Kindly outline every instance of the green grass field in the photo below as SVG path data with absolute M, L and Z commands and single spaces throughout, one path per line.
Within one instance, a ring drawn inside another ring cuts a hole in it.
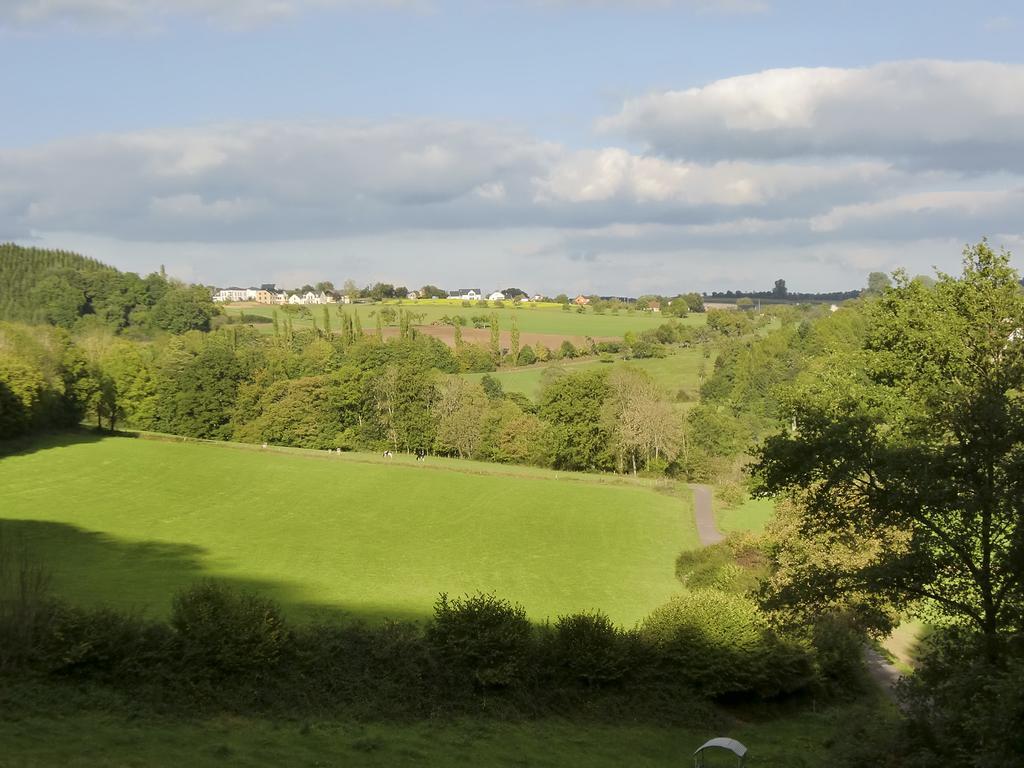
M 551 367 L 560 367 L 566 371 L 580 371 L 610 368 L 614 366 L 628 365 L 649 373 L 666 393 L 673 396 L 682 389 L 695 399 L 699 396 L 700 372 L 703 366 L 704 376 L 710 376 L 714 367 L 714 356 L 705 359 L 699 348 L 681 350 L 664 358 L 625 360 L 617 359 L 609 363 L 593 358 L 547 364 L 540 364 L 529 367 L 495 371 L 489 375 L 501 382 L 505 391 L 521 393 L 531 398 L 536 398 L 540 391 L 545 370 Z M 478 380 L 485 374 L 464 374 L 467 378 Z
M 509 307 L 498 309 L 492 308 L 462 307 L 460 302 L 450 303 L 443 300 L 407 301 L 400 305 L 391 302 L 383 305 L 353 305 L 345 308 L 351 313 L 359 313 L 365 331 L 372 331 L 375 322 L 371 314 L 385 305 L 394 309 L 403 309 L 423 315 L 417 325 L 430 325 L 444 316 L 462 315 L 468 319 L 474 316 L 497 313 L 501 330 L 511 330 L 513 315 L 517 321 L 521 334 L 548 334 L 560 336 L 605 338 L 609 337 L 620 338 L 628 331 L 637 332 L 657 327 L 669 319 L 658 314 L 638 312 L 631 315 L 623 311 L 616 315 L 609 313 L 598 315 L 589 310 L 580 315 L 575 310 L 566 313 L 559 307 L 545 307 L 513 309 Z M 230 315 L 250 314 L 271 317 L 275 308 L 270 306 L 225 306 L 224 311 Z M 699 326 L 705 322 L 705 314 L 691 314 L 680 322 Z M 312 320 L 291 315 L 294 327 L 312 327 Z M 308 308 L 318 324 L 322 325 L 322 306 L 312 306 Z M 332 323 L 337 328 L 337 308 L 329 305 Z M 265 332 L 273 332 L 270 323 L 255 326 Z M 286 311 L 278 308 L 278 315 L 283 320 Z
M 200 577 L 217 577 L 267 593 L 300 617 L 320 609 L 368 618 L 427 616 L 438 593 L 492 592 L 523 604 L 537 620 L 572 611 L 599 608 L 624 625 L 632 625 L 679 588 L 672 574 L 677 553 L 696 544 L 689 495 L 666 484 L 438 459 L 420 465 L 412 459 L 251 447 L 82 435 L 42 442 L 30 451 L 0 459 L 0 529 L 6 537 L 25 537 L 53 568 L 56 591 L 79 603 L 145 608 L 151 616 L 165 614 L 172 593 Z
M 748 498 L 740 504 L 728 509 L 716 496 L 714 503 L 714 512 L 718 528 L 726 533 L 739 532 L 746 532 L 761 533 L 774 514 L 774 501 L 770 499 L 754 499 Z
M 829 764 L 829 745 L 854 721 L 864 721 L 866 709 L 852 705 L 786 714 L 769 719 L 720 717 L 719 725 L 673 727 L 626 724 L 616 725 L 545 720 L 526 722 L 467 720 L 404 723 L 290 722 L 227 716 L 194 720 L 90 711 L 95 702 L 72 708 L 85 694 L 75 694 L 67 704 L 46 704 L 41 708 L 58 712 L 41 714 L 39 705 L 0 707 L 0 768 L 53 766 L 101 768 L 128 766 L 242 766 L 247 767 L 312 766 L 478 766 L 482 768 L 529 766 L 560 768 L 573 766 L 663 768 L 692 765 L 692 752 L 708 738 L 728 734 L 749 747 L 749 768 L 814 768 Z M 719 759 L 708 766 L 736 765 Z M 886 715 L 866 712 L 872 720 Z

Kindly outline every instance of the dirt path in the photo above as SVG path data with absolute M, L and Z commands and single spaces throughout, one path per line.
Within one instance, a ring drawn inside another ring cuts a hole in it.
M 725 538 L 718 529 L 713 516 L 712 499 L 712 489 L 706 485 L 690 485 L 693 491 L 694 507 L 698 536 L 701 546 L 708 546 L 719 543 Z
M 713 496 L 712 489 L 706 485 L 695 484 L 691 486 L 693 492 L 694 508 L 698 536 L 701 546 L 708 546 L 719 543 L 724 540 L 724 536 L 718 528 L 714 519 L 712 502 Z M 866 646 L 864 652 L 866 669 L 870 677 L 890 700 L 896 702 L 895 686 L 901 675 L 898 669 L 873 648 Z
M 867 671 L 870 677 L 890 700 L 896 702 L 895 686 L 902 674 L 889 661 L 872 647 L 865 647 L 864 654 Z

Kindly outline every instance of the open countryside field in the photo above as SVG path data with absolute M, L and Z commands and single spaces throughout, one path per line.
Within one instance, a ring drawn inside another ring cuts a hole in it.
M 739 504 L 728 508 L 716 497 L 714 504 L 714 512 L 717 525 L 724 533 L 743 532 L 762 533 L 765 527 L 775 514 L 774 499 L 747 498 Z
M 613 314 L 609 312 L 599 315 L 588 309 L 582 314 L 573 309 L 567 312 L 560 308 L 524 305 L 517 310 L 507 306 L 503 309 L 470 307 L 462 307 L 460 303 L 451 303 L 441 300 L 422 300 L 397 303 L 350 305 L 345 310 L 359 314 L 365 331 L 374 328 L 374 313 L 383 307 L 405 310 L 423 315 L 416 325 L 428 326 L 446 316 L 462 315 L 470 328 L 472 316 L 497 314 L 501 330 L 509 331 L 514 316 L 522 334 L 543 334 L 564 337 L 620 338 L 628 331 L 637 332 L 657 327 L 670 319 L 659 314 L 643 312 Z M 275 307 L 254 304 L 224 306 L 224 311 L 231 315 L 249 314 L 272 317 Z M 706 320 L 706 315 L 694 313 L 679 321 L 687 324 L 702 325 Z M 312 327 L 312 319 L 292 315 L 294 327 Z M 318 324 L 322 324 L 322 306 L 307 307 Z M 337 324 L 337 305 L 328 305 L 333 324 Z M 269 333 L 272 329 L 270 323 L 256 326 Z M 284 318 L 285 310 L 278 308 L 279 317 Z
M 53 568 L 55 590 L 76 603 L 146 609 L 149 615 L 165 615 L 173 592 L 201 577 L 214 577 L 257 590 L 281 602 L 293 616 L 309 616 L 323 609 L 369 619 L 425 617 L 439 593 L 491 592 L 521 603 L 537 621 L 578 610 L 601 609 L 620 624 L 631 626 L 678 589 L 672 572 L 677 552 L 696 545 L 689 494 L 656 484 L 449 460 L 413 460 L 223 445 L 82 435 L 79 439 L 47 439 L 26 452 L 0 459 L 0 526 L 5 538 L 24 539 Z
M 52 766 L 107 768 L 126 766 L 247 766 L 254 768 L 289 766 L 477 766 L 484 768 L 518 766 L 561 768 L 569 766 L 668 768 L 690 765 L 693 750 L 711 737 L 727 733 L 749 746 L 751 768 L 814 768 L 830 764 L 828 745 L 864 711 L 848 705 L 758 722 L 749 720 L 712 727 L 687 727 L 586 724 L 554 721 L 508 722 L 472 720 L 402 724 L 342 722 L 306 723 L 225 717 L 203 720 L 183 720 L 151 716 L 144 718 L 88 712 L 88 706 L 62 713 L 59 719 L 21 711 L 4 713 L 0 703 L 0 741 L 4 746 L 0 766 Z M 708 762 L 712 765 L 732 765 L 736 762 Z
M 572 372 L 608 368 L 615 366 L 627 365 L 648 372 L 664 391 L 674 397 L 681 389 L 694 399 L 698 399 L 702 369 L 705 376 L 710 376 L 714 367 L 714 354 L 705 359 L 700 348 L 681 350 L 664 358 L 604 361 L 592 357 L 571 361 L 562 361 L 519 368 L 503 369 L 487 374 L 500 381 L 505 391 L 521 393 L 531 398 L 536 398 L 541 389 L 545 371 L 554 368 Z M 480 380 L 485 373 L 463 374 L 473 380 Z

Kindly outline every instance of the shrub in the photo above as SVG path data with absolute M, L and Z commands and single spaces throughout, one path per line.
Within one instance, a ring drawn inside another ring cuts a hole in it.
M 723 504 L 725 508 L 733 508 L 742 504 L 747 498 L 747 491 L 743 484 L 734 480 L 728 480 L 719 484 L 717 491 L 718 498 Z
M 198 677 L 219 678 L 242 674 L 259 677 L 269 672 L 281 661 L 290 644 L 290 632 L 277 605 L 268 599 L 213 581 L 203 581 L 179 593 L 174 597 L 170 623 L 175 632 L 177 647 L 186 672 Z
M 0 527 L 0 671 L 31 665 L 39 660 L 45 646 L 54 633 L 58 607 L 49 592 L 51 573 L 28 549 L 22 540 L 17 543 L 5 536 Z
M 378 627 L 368 627 L 362 624 L 314 624 L 297 629 L 294 636 L 296 667 L 303 695 L 313 701 L 335 704 L 348 715 L 356 714 L 372 716 L 427 715 L 431 710 L 430 702 L 436 688 L 430 681 L 431 666 L 420 625 L 408 622 L 386 622 Z
M 642 340 L 636 342 L 631 349 L 631 357 L 636 359 L 659 358 L 664 358 L 667 354 L 665 348 L 660 344 L 655 343 L 648 341 Z
M 855 629 L 854 623 L 844 616 L 831 614 L 823 616 L 816 621 L 811 632 L 812 644 L 814 648 L 820 680 L 827 693 L 834 696 L 855 694 L 865 689 L 866 673 L 864 664 L 863 645 L 864 639 Z
M 527 365 L 532 365 L 537 362 L 537 356 L 532 347 L 526 346 L 520 350 L 517 362 L 520 366 Z
M 604 685 L 621 681 L 631 666 L 625 635 L 615 626 L 607 616 L 600 612 L 572 614 L 558 618 L 551 638 L 553 663 L 560 674 L 568 677 L 570 681 L 583 683 L 588 686 Z
M 159 676 L 173 636 L 166 624 L 145 621 L 138 616 L 120 613 L 110 609 L 86 610 L 62 605 L 55 615 L 54 630 L 45 649 L 45 670 L 49 673 L 122 685 L 138 680 Z
M 1019 765 L 1024 749 L 1024 732 L 1020 727 L 1024 714 L 1024 649 L 1019 638 L 996 638 L 987 644 L 984 638 L 966 628 L 943 628 L 930 635 L 924 643 L 914 675 L 901 683 L 900 695 L 908 721 L 904 737 L 905 745 L 916 759 L 911 765 L 961 765 L 978 767 Z
M 813 673 L 808 655 L 799 648 L 783 642 L 773 635 L 753 602 L 745 597 L 710 589 L 695 589 L 675 596 L 665 605 L 655 610 L 643 623 L 640 630 L 641 637 L 651 644 L 662 659 L 663 672 L 690 689 L 712 698 L 717 698 L 730 694 L 753 693 L 765 698 L 800 689 L 810 683 Z
M 499 598 L 492 594 L 479 593 L 465 598 L 450 599 L 443 593 L 435 603 L 433 621 L 428 627 L 426 636 L 429 645 L 438 661 L 446 668 L 453 683 L 467 683 L 481 689 L 509 687 L 522 680 L 529 665 L 532 642 L 532 629 L 523 607 Z
M 570 359 L 577 357 L 578 352 L 574 344 L 570 340 L 566 339 L 561 344 L 559 350 L 561 358 Z

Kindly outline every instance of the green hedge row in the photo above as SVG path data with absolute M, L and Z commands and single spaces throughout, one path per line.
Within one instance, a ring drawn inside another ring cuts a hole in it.
M 746 599 L 707 589 L 680 594 L 634 630 L 622 630 L 601 613 L 577 613 L 540 626 L 529 622 L 523 608 L 488 594 L 438 599 L 432 620 L 425 623 L 392 622 L 374 627 L 356 623 L 291 625 L 274 602 L 212 581 L 200 583 L 176 596 L 169 622 L 154 622 L 107 610 L 83 610 L 53 601 L 8 600 L 0 613 L 0 673 L 10 677 L 41 676 L 109 686 L 130 693 L 136 700 L 166 707 L 244 712 L 341 713 L 358 716 L 421 717 L 442 713 L 487 712 L 517 716 L 601 713 L 663 719 L 677 718 L 712 701 L 776 699 L 805 692 L 820 682 L 811 648 L 773 634 Z

